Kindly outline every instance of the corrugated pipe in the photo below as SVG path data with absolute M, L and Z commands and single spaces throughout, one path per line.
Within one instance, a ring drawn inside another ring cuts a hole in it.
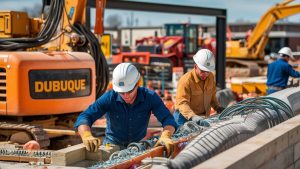
M 270 97 L 261 97 L 256 99 L 254 98 L 248 99 L 238 103 L 226 109 L 217 117 L 219 121 L 214 124 L 211 124 L 212 127 L 203 132 L 189 143 L 184 150 L 182 150 L 173 160 L 165 159 L 164 165 L 155 165 L 151 168 L 158 168 L 165 167 L 175 169 L 191 168 L 219 153 L 232 147 L 253 136 L 286 120 L 294 116 L 292 110 L 288 104 L 276 98 Z M 152 159 L 153 164 L 157 160 Z M 162 161 L 161 157 L 159 161 Z

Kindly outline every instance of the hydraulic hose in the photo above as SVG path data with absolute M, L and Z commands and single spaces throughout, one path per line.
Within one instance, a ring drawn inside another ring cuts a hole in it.
M 64 0 L 51 0 L 49 11 L 44 25 L 36 38 L 12 38 L 0 39 L 0 50 L 11 51 L 20 50 L 24 50 L 30 48 L 37 47 L 45 44 L 49 42 L 56 32 L 63 14 L 64 10 Z M 79 52 L 80 51 L 89 52 L 93 57 L 95 61 L 96 73 L 96 98 L 100 97 L 106 90 L 107 86 L 109 82 L 109 77 L 108 66 L 104 54 L 102 53 L 98 39 L 95 37 L 93 33 L 80 23 L 75 23 L 75 25 L 70 27 L 78 33 L 83 36 L 87 38 L 88 43 L 85 44 L 84 48 L 80 48 Z M 42 10 L 44 10 L 44 5 L 45 1 L 44 1 Z
M 5 51 L 26 50 L 24 49 L 30 48 L 37 47 L 45 44 L 49 42 L 54 35 L 58 27 L 61 18 L 63 13 L 64 5 L 64 1 L 62 0 L 52 0 L 50 5 L 49 14 L 48 14 L 44 25 L 36 38 L 10 38 L 0 39 L 0 50 Z
M 98 40 L 92 32 L 83 25 L 80 23 L 75 23 L 72 27 L 73 30 L 77 33 L 86 37 L 87 41 L 87 42 L 82 49 L 82 51 L 88 52 L 91 54 L 95 61 L 96 73 L 96 98 L 100 97 L 106 90 L 107 86 L 109 82 L 109 74 L 107 62 L 105 57 L 102 51 L 101 50 L 100 44 Z

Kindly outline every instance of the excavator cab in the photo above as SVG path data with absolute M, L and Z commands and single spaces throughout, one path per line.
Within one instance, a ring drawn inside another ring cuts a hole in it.
M 166 37 L 167 36 L 181 36 L 184 40 L 183 39 L 184 47 L 184 51 L 183 51 L 186 56 L 193 54 L 194 54 L 197 52 L 198 48 L 198 26 L 197 24 L 165 24 Z

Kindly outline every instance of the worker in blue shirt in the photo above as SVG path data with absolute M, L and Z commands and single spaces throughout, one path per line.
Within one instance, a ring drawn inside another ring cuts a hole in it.
M 113 90 L 108 91 L 99 98 L 83 112 L 79 116 L 74 126 L 78 131 L 88 151 L 97 151 L 100 144 L 100 140 L 92 136 L 90 127 L 94 122 L 105 114 L 106 114 L 107 126 L 105 133 L 105 138 L 102 144 L 110 143 L 118 146 L 122 149 L 126 148 L 129 143 L 134 142 L 138 142 L 146 136 L 147 128 L 151 113 L 152 112 L 161 123 L 163 127 L 163 131 L 155 146 L 165 144 L 169 156 L 173 148 L 173 143 L 170 136 L 174 133 L 176 127 L 176 123 L 172 115 L 166 107 L 159 96 L 154 92 L 146 88 L 137 86 L 140 78 L 140 74 L 135 66 L 129 63 L 121 63 L 114 69 L 112 82 L 113 86 Z
M 300 73 L 299 72 L 294 70 L 290 64 L 287 62 L 291 59 L 294 59 L 291 49 L 288 47 L 284 47 L 278 52 L 281 58 L 274 62 L 268 65 L 267 80 L 267 84 L 268 88 L 267 90 L 267 94 L 271 94 L 275 92 L 279 91 L 286 88 L 287 86 L 289 76 L 296 77 L 294 78 L 300 77 Z

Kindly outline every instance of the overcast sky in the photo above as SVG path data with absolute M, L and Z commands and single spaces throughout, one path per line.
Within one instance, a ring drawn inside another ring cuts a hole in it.
M 230 23 L 240 21 L 258 22 L 258 20 L 269 8 L 277 3 L 282 2 L 281 0 L 135 0 L 135 1 L 160 3 L 181 5 L 194 6 L 206 7 L 226 9 L 228 18 L 226 19 Z M 214 23 L 215 21 L 214 17 L 204 17 L 196 16 L 180 15 L 156 13 L 146 12 L 111 10 L 106 10 L 105 17 L 107 17 L 110 15 L 117 15 L 121 17 L 123 26 L 127 26 L 129 18 L 134 18 L 134 25 L 142 26 L 157 25 L 161 25 L 165 23 L 178 22 L 186 22 L 190 21 L 193 23 Z M 27 8 L 32 8 L 36 3 L 41 4 L 43 0 L 0 0 L 0 10 L 17 10 Z M 300 13 L 296 15 L 287 19 L 288 21 L 300 23 Z M 300 4 L 300 0 L 296 0 L 291 4 Z

